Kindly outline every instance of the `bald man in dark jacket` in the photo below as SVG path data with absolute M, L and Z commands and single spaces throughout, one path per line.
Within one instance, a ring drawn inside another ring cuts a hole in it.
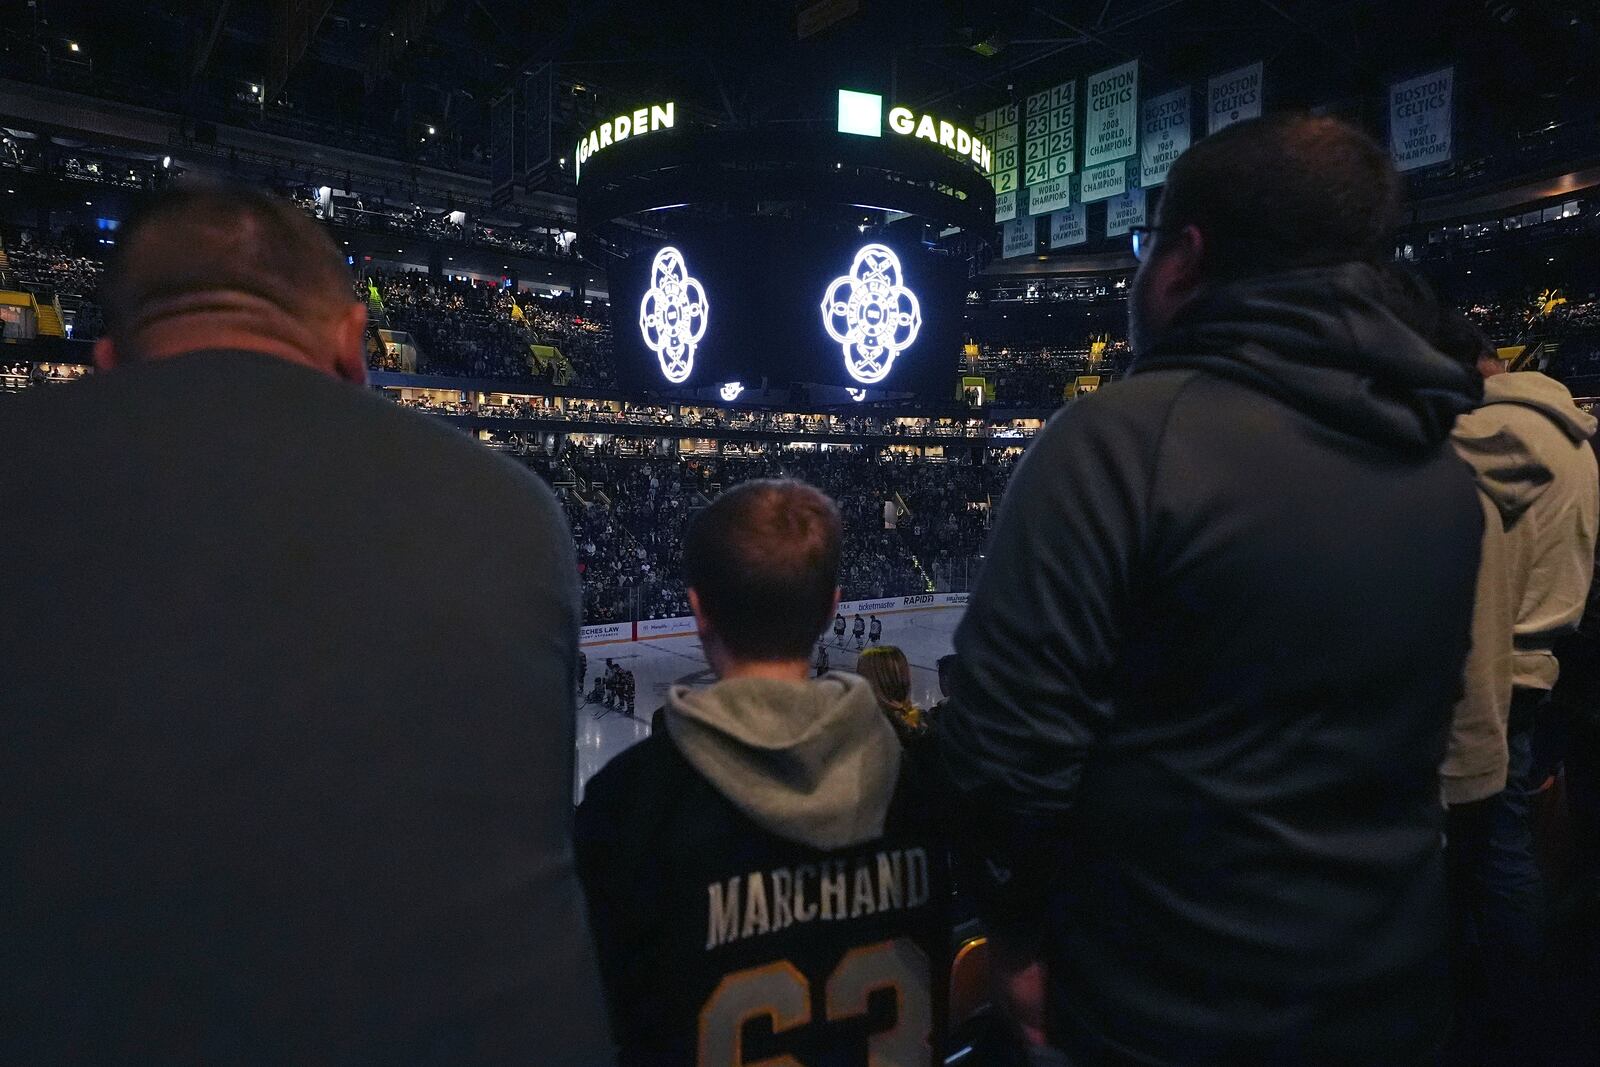
M 295 208 L 243 189 L 172 194 L 123 231 L 120 262 L 104 290 L 108 327 L 92 380 L 9 400 L 0 434 L 0 788 L 0 1062 L 510 1062 L 588 1067 L 611 1059 L 591 939 L 570 848 L 578 591 L 571 540 L 554 498 L 532 475 L 446 427 L 362 389 L 364 308 L 353 302 L 342 256 Z

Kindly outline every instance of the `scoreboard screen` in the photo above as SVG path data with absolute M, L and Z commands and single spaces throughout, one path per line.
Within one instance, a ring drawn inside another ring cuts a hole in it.
M 809 383 L 942 398 L 951 395 L 960 362 L 966 262 L 929 251 L 916 242 L 893 236 L 867 236 L 853 229 L 831 232 L 784 221 L 741 220 L 711 224 L 668 240 L 638 243 L 629 257 L 609 271 L 619 378 L 624 386 L 661 391 L 703 389 L 731 382 Z

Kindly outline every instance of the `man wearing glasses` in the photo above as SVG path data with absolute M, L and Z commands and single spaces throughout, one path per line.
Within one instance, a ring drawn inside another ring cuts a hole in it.
M 964 866 L 991 932 L 1005 1007 L 1030 1043 L 1093 1064 L 1424 1063 L 1442 1035 L 1447 1016 L 1439 768 L 1466 652 L 1482 523 L 1471 477 L 1446 443 L 1456 415 L 1472 407 L 1482 385 L 1425 341 L 1381 273 L 1398 204 L 1398 179 L 1384 151 L 1358 130 L 1332 118 L 1283 117 L 1237 124 L 1195 145 L 1174 166 L 1153 226 L 1133 231 L 1139 268 L 1130 293 L 1131 377 L 1071 404 L 1038 437 L 1007 490 L 983 574 L 955 642 L 959 659 L 938 735 L 963 822 Z

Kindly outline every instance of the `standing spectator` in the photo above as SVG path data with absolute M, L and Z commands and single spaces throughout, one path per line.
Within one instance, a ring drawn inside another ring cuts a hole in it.
M 941 699 L 926 712 L 924 717 L 930 727 L 934 727 L 949 701 L 952 687 L 952 679 L 957 657 L 954 653 L 939 657 L 937 664 L 938 683 Z
M 1093 1064 L 1422 1063 L 1440 1041 L 1449 1014 L 1439 768 L 1468 643 L 1482 522 L 1470 473 L 1445 445 L 1455 416 L 1475 403 L 1482 384 L 1407 325 L 1404 308 L 1391 307 L 1380 269 L 1397 209 L 1398 180 L 1384 150 L 1338 119 L 1282 117 L 1236 124 L 1196 144 L 1174 165 L 1153 227 L 1134 231 L 1140 264 L 1129 302 L 1136 362 L 1130 379 L 1073 402 L 1038 438 L 1009 486 L 979 586 L 958 633 L 954 696 L 940 723 L 941 754 L 957 788 L 965 871 L 989 925 L 1000 1000 L 1027 1040 Z
M 1600 478 L 1590 440 L 1596 432 L 1596 420 L 1576 407 L 1567 388 L 1539 372 L 1509 373 L 1485 346 L 1478 363 L 1485 380 L 1483 405 L 1457 420 L 1456 449 L 1477 468 L 1505 467 L 1514 447 L 1532 453 L 1526 464 L 1514 465 L 1517 511 L 1505 528 L 1511 587 L 1519 593 L 1515 613 L 1505 786 L 1485 802 L 1481 827 L 1486 839 L 1472 854 L 1475 863 L 1466 878 L 1476 887 L 1474 916 L 1485 987 L 1462 1017 L 1467 1028 L 1461 1042 L 1491 1060 L 1513 1058 L 1534 1048 L 1539 1038 L 1537 972 L 1543 953 L 1544 889 L 1534 850 L 1529 801 L 1547 772 L 1536 769 L 1536 736 L 1560 668 L 1554 653 L 1555 642 L 1575 629 L 1583 614 L 1593 574 L 1600 509 Z
M 754 481 L 725 493 L 695 519 L 683 548 L 691 603 L 707 658 L 719 681 L 707 689 L 672 686 L 663 716 L 666 728 L 617 756 L 589 784 L 578 814 L 578 846 L 623 1063 L 644 1067 L 745 1064 L 746 1033 L 761 1029 L 768 1062 L 864 1063 L 870 1039 L 874 1062 L 924 1066 L 937 1062 L 950 927 L 934 798 L 902 751 L 863 679 L 841 673 L 808 680 L 809 653 L 836 607 L 841 516 L 828 498 L 809 486 L 788 481 Z
M 925 733 L 921 713 L 910 697 L 911 677 L 909 663 L 903 651 L 895 646 L 879 646 L 865 650 L 858 659 L 857 672 L 868 681 L 880 709 L 904 744 Z
M 17 399 L 0 424 L 0 553 L 28 564 L 0 570 L 0 855 L 0 909 L 6 915 L 0 1057 L 4 1062 L 385 1062 L 459 1060 L 603 1065 L 611 1054 L 570 836 L 578 598 L 571 540 L 550 493 L 531 474 L 423 415 L 402 410 L 363 389 L 365 310 L 353 301 L 343 258 L 316 224 L 289 204 L 248 189 L 183 186 L 158 198 L 121 232 L 93 379 Z M 448 557 L 455 584 L 396 580 L 432 569 Z

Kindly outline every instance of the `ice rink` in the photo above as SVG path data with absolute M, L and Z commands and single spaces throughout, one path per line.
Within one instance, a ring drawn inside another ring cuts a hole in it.
M 642 641 L 613 643 L 586 647 L 589 673 L 585 689 L 592 689 L 595 676 L 604 672 L 607 659 L 613 659 L 636 675 L 635 719 L 607 709 L 601 704 L 580 705 L 577 714 L 577 774 L 579 797 L 586 782 L 616 754 L 649 735 L 651 714 L 663 703 L 669 684 L 707 685 L 713 681 L 697 636 L 687 635 Z M 901 647 L 912 666 L 912 699 L 922 708 L 938 702 L 937 660 L 953 650 L 952 637 L 964 609 L 956 606 L 883 614 L 884 633 L 881 644 Z M 830 632 L 827 636 L 831 670 L 852 670 L 857 656 L 854 640 L 847 634 L 844 649 L 839 649 Z

